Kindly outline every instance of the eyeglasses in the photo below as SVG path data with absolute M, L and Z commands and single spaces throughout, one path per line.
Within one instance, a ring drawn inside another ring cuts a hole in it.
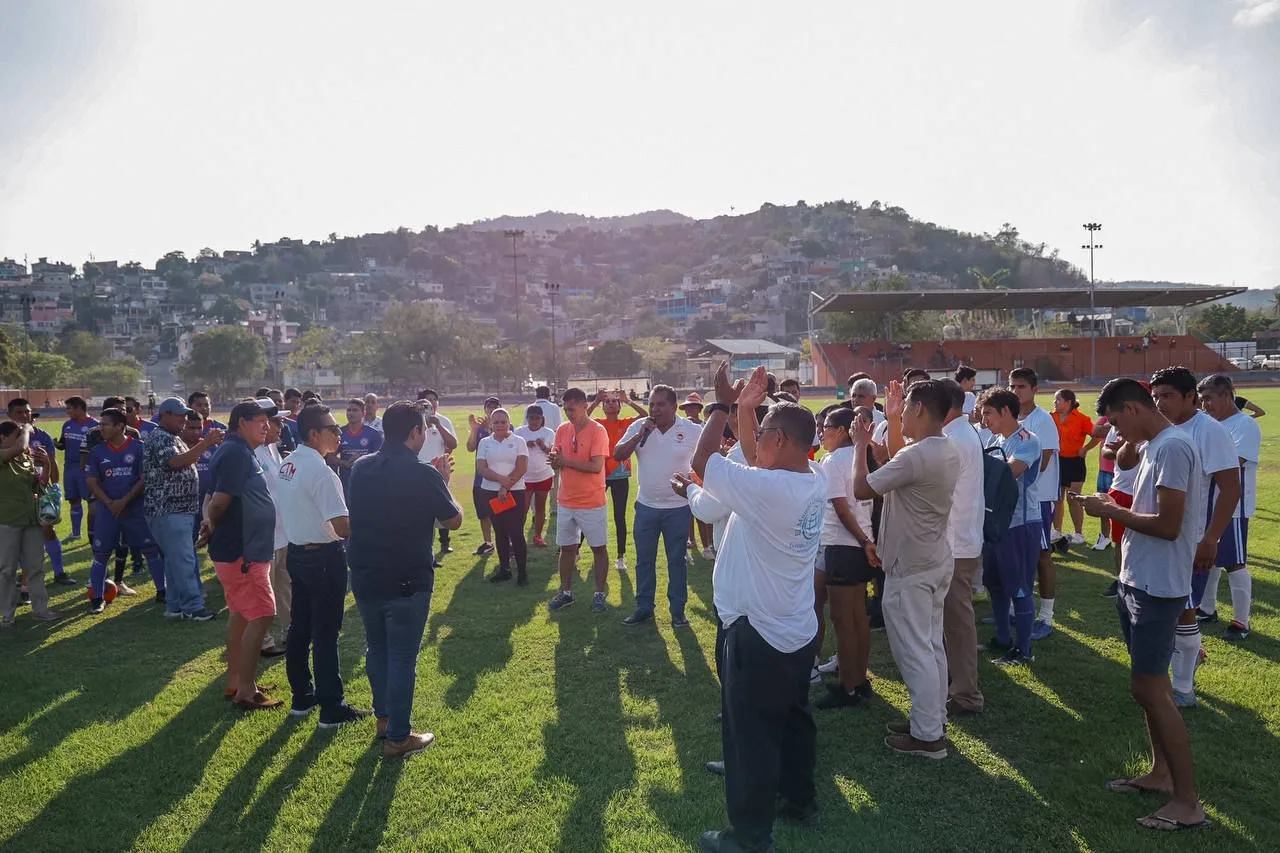
M 766 432 L 777 431 L 782 428 L 774 426 L 776 427 L 761 427 L 756 430 L 755 435 L 755 439 L 758 443 Z

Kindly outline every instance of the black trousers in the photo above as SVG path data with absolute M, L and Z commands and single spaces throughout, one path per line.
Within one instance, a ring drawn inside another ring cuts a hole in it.
M 525 572 L 527 568 L 527 545 L 524 528 L 528 507 L 525 489 L 508 492 L 515 501 L 515 506 L 501 513 L 491 515 L 500 567 L 509 570 L 513 568 L 512 561 L 517 572 Z M 486 503 L 498 495 L 497 491 L 481 490 L 480 493 Z
M 816 729 L 809 705 L 809 676 L 815 650 L 816 637 L 799 650 L 788 654 L 774 649 L 744 617 L 740 617 L 726 629 L 721 670 L 726 809 L 735 837 L 749 846 L 770 839 L 778 796 L 800 808 L 815 800 Z
M 286 672 L 295 702 L 303 702 L 313 695 L 323 710 L 335 707 L 344 700 L 344 689 L 340 673 L 338 641 L 343 621 L 348 579 L 348 569 L 342 543 L 334 542 L 317 546 L 288 545 L 287 567 L 292 589 L 291 623 L 288 628 L 286 646 Z M 314 662 L 314 685 L 312 679 L 311 662 Z
M 606 488 L 610 494 L 612 504 L 614 525 L 616 532 L 618 545 L 617 556 L 626 556 L 628 531 L 626 520 L 628 503 L 630 478 L 620 478 L 620 479 L 606 480 Z

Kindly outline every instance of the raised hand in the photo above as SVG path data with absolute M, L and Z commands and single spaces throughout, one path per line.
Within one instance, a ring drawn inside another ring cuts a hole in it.
M 205 438 L 206 446 L 212 448 L 220 444 L 224 436 L 222 430 L 215 428 L 211 428 L 204 437 Z
M 875 429 L 874 423 L 872 419 L 861 417 L 856 417 L 850 429 L 850 434 L 856 446 L 865 450 L 865 447 L 871 444 Z
M 737 400 L 740 409 L 745 406 L 753 409 L 763 404 L 767 398 L 768 378 L 766 369 L 762 365 L 755 368 L 746 382 L 741 384 Z
M 730 382 L 728 361 L 722 361 L 719 366 L 714 377 L 713 383 L 716 402 L 727 405 L 731 405 L 738 401 L 739 395 L 744 383 L 740 381 L 736 384 Z
M 885 403 L 885 416 L 891 418 L 901 418 L 905 408 L 905 396 L 901 381 L 893 380 L 887 385 Z

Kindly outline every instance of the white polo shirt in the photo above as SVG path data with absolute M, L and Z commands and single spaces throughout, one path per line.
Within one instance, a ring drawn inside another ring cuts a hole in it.
M 285 534 L 282 517 L 279 508 L 278 485 L 279 470 L 282 460 L 277 444 L 263 444 L 254 449 L 254 453 L 263 469 L 269 493 L 276 507 L 274 542 L 273 549 L 278 550 L 287 546 L 288 540 Z
M 435 459 L 444 455 L 447 451 L 439 429 L 431 425 L 426 430 L 424 443 L 418 455 L 420 460 L 429 464 Z M 435 416 L 440 423 L 456 438 L 457 434 L 448 418 L 437 412 Z
M 686 473 L 691 470 L 691 461 L 701 433 L 701 426 L 679 416 L 665 433 L 655 427 L 641 446 L 637 446 L 634 452 L 639 461 L 638 490 L 637 503 L 656 509 L 676 509 L 686 506 L 688 502 L 672 490 L 670 482 L 673 473 Z M 620 443 L 629 441 L 641 432 L 648 418 L 637 418 L 628 428 Z
M 509 476 L 515 470 L 519 457 L 529 458 L 529 451 L 526 440 L 513 432 L 509 432 L 505 438 L 500 440 L 494 435 L 487 436 L 477 445 L 476 461 L 484 460 L 492 473 L 499 476 Z M 481 481 L 481 489 L 499 492 L 501 485 L 496 481 L 485 479 Z M 510 491 L 521 491 L 525 489 L 525 479 L 522 477 L 511 487 Z
M 302 444 L 278 468 L 277 492 L 277 516 L 282 518 L 287 541 L 294 545 L 323 544 L 340 540 L 330 521 L 348 515 L 339 477 L 313 448 Z
M 958 559 L 981 558 L 984 544 L 983 529 L 985 517 L 984 472 L 982 444 L 977 432 L 965 417 L 960 417 L 943 426 L 943 435 L 949 439 L 959 454 L 959 472 L 954 491 L 948 530 L 949 540 L 954 557 Z

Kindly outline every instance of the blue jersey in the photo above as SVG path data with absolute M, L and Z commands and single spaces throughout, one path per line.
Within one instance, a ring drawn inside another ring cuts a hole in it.
M 86 471 L 87 476 L 97 480 L 102 491 L 112 500 L 117 500 L 127 495 L 142 478 L 142 445 L 137 440 L 127 437 L 121 446 L 112 448 L 108 442 L 99 443 L 90 453 Z M 139 509 L 142 503 L 135 501 Z
M 358 433 L 352 433 L 349 426 L 344 426 L 341 431 L 339 453 L 339 458 L 344 461 L 353 463 L 364 455 L 376 452 L 381 448 L 383 441 L 382 433 L 370 426 L 362 426 Z M 349 468 L 342 471 L 344 481 L 349 474 Z
M 33 426 L 33 430 L 30 439 L 29 444 L 32 446 L 38 445 L 44 448 L 52 459 L 56 452 L 55 442 L 49 433 Z
M 87 434 L 98 425 L 98 420 L 89 416 L 80 421 L 68 420 L 63 424 L 60 436 L 59 443 L 64 449 L 64 462 L 68 468 L 79 468 L 81 447 Z
M 1019 494 L 1010 523 L 1010 528 L 1031 524 L 1041 524 L 1042 520 L 1039 504 L 1028 503 L 1028 491 L 1038 478 L 1041 459 L 1041 445 L 1035 434 L 1021 427 L 1006 438 L 998 435 L 993 436 L 992 445 L 1001 447 L 1010 463 L 1015 460 L 1023 462 L 1027 466 L 1022 476 L 1016 478 Z
M 143 442 L 147 439 L 151 432 L 158 428 L 158 424 L 147 420 L 141 420 L 133 427 L 138 431 Z
M 225 432 L 227 431 L 227 426 L 211 418 L 205 420 L 202 432 L 202 436 L 207 435 L 210 429 L 214 429 L 215 428 Z
M 199 483 L 199 495 L 202 497 L 209 493 L 211 485 L 211 462 L 217 447 L 206 447 L 199 457 L 195 465 L 197 471 Z

